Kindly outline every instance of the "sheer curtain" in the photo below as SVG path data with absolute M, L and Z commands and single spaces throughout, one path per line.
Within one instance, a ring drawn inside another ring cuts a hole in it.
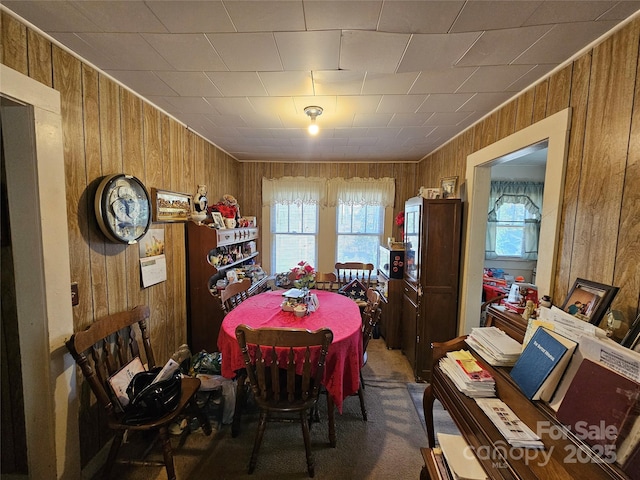
M 271 179 L 263 178 L 263 186 L 262 191 L 263 201 L 263 205 L 270 207 L 276 204 L 282 204 L 286 205 L 308 203 L 314 204 L 322 206 L 326 205 L 326 179 L 317 177 L 281 177 L 283 178 Z
M 506 203 L 523 205 L 525 210 L 524 227 L 524 251 L 521 258 L 525 260 L 536 260 L 538 253 L 538 241 L 540 229 L 542 203 L 544 184 L 537 182 L 492 181 L 490 191 L 485 253 L 485 259 L 493 259 L 499 257 L 496 253 L 496 232 L 498 223 L 497 212 L 500 206 Z
M 388 177 L 377 179 L 355 177 L 347 179 L 341 178 L 332 178 L 327 181 L 327 201 L 329 207 L 336 207 L 341 204 L 346 205 L 365 205 L 372 206 L 393 207 L 395 198 L 395 180 Z

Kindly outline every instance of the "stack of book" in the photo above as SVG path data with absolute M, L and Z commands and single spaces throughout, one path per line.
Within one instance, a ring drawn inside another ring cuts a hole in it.
M 501 330 L 493 326 L 491 327 L 485 327 L 473 328 L 471 334 L 467 336 L 466 343 L 472 348 L 488 363 L 493 366 L 513 366 L 519 357 L 522 350 L 522 345 Z
M 480 398 L 475 401 L 498 429 L 508 443 L 515 447 L 539 449 L 545 448 L 539 436 L 535 433 L 517 417 L 513 411 L 502 401 L 496 398 Z
M 469 397 L 474 398 L 495 397 L 495 381 L 490 372 L 483 368 L 471 353 L 465 350 L 450 352 L 440 359 L 439 365 L 441 369 L 452 381 L 460 391 Z

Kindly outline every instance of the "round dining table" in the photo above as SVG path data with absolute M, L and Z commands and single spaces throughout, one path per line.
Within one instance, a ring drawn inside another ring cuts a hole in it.
M 221 374 L 227 378 L 235 378 L 238 372 L 245 368 L 241 352 L 235 334 L 236 327 L 242 323 L 254 328 L 269 327 L 306 329 L 311 331 L 326 327 L 333 331 L 333 340 L 328 350 L 322 383 L 341 414 L 344 399 L 358 391 L 360 370 L 363 364 L 362 320 L 360 310 L 355 301 L 343 295 L 321 290 L 312 290 L 318 297 L 319 305 L 317 310 L 302 317 L 297 317 L 292 311 L 282 311 L 284 289 L 264 292 L 248 298 L 228 313 L 223 320 L 218 339 L 218 348 L 222 355 Z

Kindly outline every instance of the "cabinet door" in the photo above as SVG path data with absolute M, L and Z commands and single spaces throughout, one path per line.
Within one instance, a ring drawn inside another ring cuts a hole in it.
M 416 362 L 417 312 L 416 292 L 409 284 L 405 283 L 402 299 L 402 350 L 409 361 L 415 373 Z

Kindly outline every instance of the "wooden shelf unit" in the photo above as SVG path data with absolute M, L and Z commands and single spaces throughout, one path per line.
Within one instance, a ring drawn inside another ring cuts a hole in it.
M 423 402 L 429 446 L 435 446 L 433 418 L 433 400 L 438 399 L 449 413 L 468 443 L 475 452 L 485 452 L 478 458 L 489 478 L 509 480 L 518 479 L 543 479 L 556 480 L 572 478 L 595 479 L 629 479 L 616 465 L 606 463 L 592 452 L 588 445 L 561 427 L 552 410 L 542 402 L 528 400 L 509 376 L 510 368 L 490 366 L 467 346 L 463 336 L 446 342 L 433 344 L 433 360 L 432 381 L 425 391 Z M 511 448 L 497 428 L 476 403 L 474 399 L 465 396 L 436 365 L 439 359 L 448 352 L 461 349 L 470 350 L 483 366 L 495 377 L 497 394 L 527 426 L 540 435 L 545 446 L 544 450 L 528 450 Z M 526 330 L 526 322 L 519 315 L 490 306 L 487 310 L 487 326 L 495 325 L 520 342 Z M 423 455 L 426 464 L 420 478 L 432 478 L 436 466 L 427 464 L 432 461 L 428 455 Z
M 231 268 L 246 264 L 259 256 L 258 250 L 248 253 L 248 242 L 257 241 L 259 237 L 259 228 L 240 228 L 219 230 L 188 221 L 186 240 L 187 244 L 188 312 L 188 342 L 192 352 L 196 353 L 202 350 L 209 352 L 217 351 L 217 340 L 224 314 L 219 297 L 215 293 L 215 280 L 223 277 L 224 272 Z M 211 263 L 210 258 L 219 247 L 232 247 L 236 246 L 245 252 L 243 257 L 227 264 L 215 266 Z M 267 289 L 266 277 L 251 286 L 250 294 L 254 294 Z

